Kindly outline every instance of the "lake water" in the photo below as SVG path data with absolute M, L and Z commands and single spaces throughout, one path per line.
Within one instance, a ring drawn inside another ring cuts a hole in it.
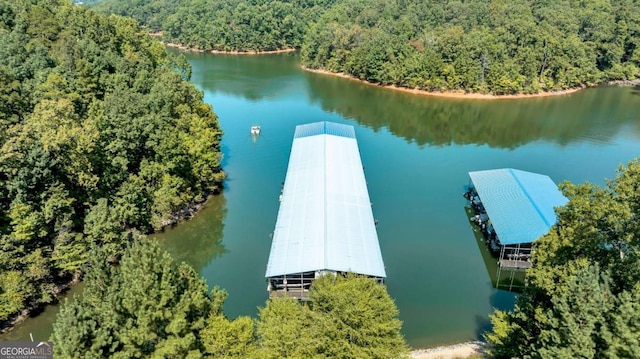
M 387 288 L 399 308 L 405 337 L 413 348 L 478 339 L 489 327 L 488 314 L 495 308 L 507 309 L 513 306 L 514 294 L 493 288 L 490 275 L 493 267 L 487 265 L 469 222 L 462 193 L 470 171 L 507 167 L 546 174 L 555 181 L 590 182 L 600 184 L 613 177 L 618 166 L 640 155 L 640 92 L 630 87 L 594 88 L 559 97 L 496 101 L 447 99 L 396 92 L 340 78 L 305 72 L 298 67 L 298 54 L 251 56 L 231 56 L 188 53 L 187 57 L 193 67 L 192 82 L 205 92 L 205 100 L 213 105 L 225 132 L 223 139 L 224 167 L 228 175 L 223 195 L 212 198 L 194 219 L 157 235 L 176 259 L 190 263 L 205 277 L 210 286 L 220 286 L 229 292 L 224 311 L 231 317 L 246 315 L 255 316 L 267 297 L 264 275 L 279 204 L 278 198 L 285 176 L 295 125 L 318 121 L 332 121 L 354 125 L 376 220 L 380 244 L 387 271 Z M 44 337 L 50 330 L 52 316 L 29 319 L 14 332 L 13 338 L 20 337 L 37 327 Z M 255 140 L 248 132 L 253 124 L 262 125 L 262 134 Z

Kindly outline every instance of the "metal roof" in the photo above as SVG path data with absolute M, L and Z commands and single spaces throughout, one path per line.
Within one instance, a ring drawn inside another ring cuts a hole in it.
M 294 135 L 294 139 L 303 137 L 327 134 L 355 139 L 355 132 L 353 126 L 345 125 L 331 122 L 327 122 L 323 121 L 296 126 Z
M 267 268 L 266 277 L 322 270 L 349 272 L 379 277 L 386 277 L 362 165 L 353 126 L 327 122 L 317 122 L 296 127 Z
M 547 233 L 557 220 L 554 208 L 566 204 L 567 200 L 549 176 L 508 168 L 503 169 L 469 172 L 470 177 L 484 207 L 501 244 L 508 245 L 523 243 L 530 243 Z

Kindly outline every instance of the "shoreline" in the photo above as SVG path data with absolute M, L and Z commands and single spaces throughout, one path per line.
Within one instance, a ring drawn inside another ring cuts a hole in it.
M 62 296 L 73 286 L 81 282 L 84 274 L 79 272 L 74 274 L 69 281 L 56 285 L 52 294 L 55 299 L 51 302 L 25 308 L 21 310 L 12 317 L 0 324 L 0 335 L 12 331 L 18 325 L 28 319 L 37 317 L 47 306 L 57 304 Z M 164 231 L 167 227 L 174 226 L 184 221 L 192 219 L 203 207 L 212 196 L 220 195 L 222 191 L 222 187 L 218 190 L 202 194 L 204 199 L 199 199 L 195 198 L 187 203 L 184 207 L 172 213 L 170 217 L 161 222 L 161 227 L 155 230 L 150 234 Z M 32 316 L 33 312 L 37 314 Z
M 418 95 L 457 99 L 497 100 L 537 98 L 566 95 L 571 94 L 592 86 L 583 86 L 576 88 L 558 91 L 549 91 L 532 94 L 498 95 L 475 93 L 469 93 L 461 91 L 431 91 L 401 87 L 394 85 L 383 85 L 370 82 L 365 80 L 359 79 L 351 75 L 344 73 L 337 73 L 322 69 L 312 69 L 302 65 L 300 67 L 305 71 L 318 74 L 335 76 L 355 81 L 368 85 L 395 91 L 410 93 Z M 635 86 L 640 85 L 640 79 L 622 80 L 610 81 L 607 83 L 594 86 L 593 87 L 602 85 Z
M 176 48 L 180 50 L 185 51 L 201 53 L 221 54 L 232 55 L 255 55 L 274 54 L 294 52 L 298 50 L 295 48 L 291 48 L 272 50 L 261 51 L 257 50 L 243 51 L 234 50 L 230 51 L 222 50 L 204 50 L 186 46 L 178 43 L 166 42 L 162 40 L 163 32 L 159 31 L 160 32 L 153 32 L 147 33 L 149 36 L 156 37 L 167 47 Z
M 188 47 L 180 44 L 167 42 L 162 43 L 167 47 L 176 48 L 180 50 L 185 51 L 200 53 L 222 54 L 229 55 L 260 55 L 273 54 L 288 53 L 298 51 L 294 48 L 280 49 L 276 50 L 258 51 L 254 50 L 250 51 L 235 51 L 213 50 L 204 50 Z M 159 36 L 157 35 L 151 35 L 154 36 Z
M 458 359 L 480 356 L 487 357 L 486 353 L 487 343 L 480 341 L 473 341 L 469 342 L 465 342 L 451 345 L 422 349 L 415 349 L 410 352 L 410 358 L 415 359 Z
M 49 303 L 42 303 L 39 305 L 34 305 L 24 308 L 3 323 L 0 324 L 0 335 L 12 331 L 15 327 L 17 325 L 32 317 L 36 317 L 48 306 L 58 304 L 62 295 L 68 291 L 73 286 L 81 282 L 82 273 L 77 272 L 72 275 L 71 280 L 61 283 L 55 285 L 53 294 L 54 300 Z M 32 316 L 33 313 L 38 313 L 34 316 Z
M 223 189 L 221 184 L 218 190 L 203 193 L 202 198 L 195 198 L 188 202 L 181 208 L 171 213 L 169 217 L 161 221 L 160 227 L 154 230 L 151 234 L 164 231 L 168 227 L 177 225 L 182 222 L 192 219 L 202 208 L 210 198 L 221 194 Z

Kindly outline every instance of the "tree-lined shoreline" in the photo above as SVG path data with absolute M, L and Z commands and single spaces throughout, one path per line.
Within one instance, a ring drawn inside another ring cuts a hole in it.
M 213 50 L 203 50 L 195 48 L 191 48 L 178 43 L 164 42 L 164 45 L 171 48 L 175 48 L 184 51 L 202 53 L 206 53 L 228 55 L 263 55 L 272 54 L 289 53 L 294 52 L 299 50 L 293 48 L 281 49 L 277 50 L 255 51 L 235 51 Z
M 509 2 L 472 0 L 463 2 L 451 1 L 316 0 L 300 0 L 285 4 L 279 1 L 253 0 L 245 3 L 233 0 L 200 3 L 192 0 L 177 5 L 159 0 L 143 0 L 135 5 L 121 0 L 107 0 L 96 7 L 98 11 L 133 16 L 151 32 L 162 31 L 166 41 L 188 48 L 227 53 L 268 53 L 289 49 L 301 49 L 301 62 L 306 67 L 350 76 L 375 84 L 438 93 L 474 93 L 485 97 L 509 95 L 544 95 L 623 80 L 640 79 L 640 4 L 627 0 L 592 0 L 574 4 L 569 0 L 546 3 L 518 0 Z
M 151 33 L 162 32 L 166 42 L 179 44 L 187 48 L 201 49 L 206 52 L 213 50 L 223 52 L 241 53 L 250 52 L 267 52 L 284 50 L 301 47 L 304 35 L 309 23 L 314 21 L 330 6 L 338 0 L 297 0 L 293 1 L 271 0 L 189 0 L 178 2 L 167 0 L 141 0 L 134 3 L 124 0 L 109 0 L 90 6 L 93 10 L 106 14 L 114 14 L 132 17 Z
M 0 302 L 0 321 L 4 328 L 10 327 L 33 311 L 57 300 L 57 295 L 81 276 L 91 247 L 101 247 L 115 264 L 130 241 L 190 215 L 209 194 L 220 192 L 225 175 L 221 168 L 220 140 L 222 132 L 210 105 L 203 103 L 203 93 L 188 81 L 191 69 L 184 57 L 170 55 L 158 40 L 146 35 L 133 20 L 120 17 L 98 15 L 64 0 L 19 2 L 0 0 L 0 125 Z
M 293 300 L 269 300 L 256 319 L 242 317 L 231 321 L 223 315 L 224 291 L 208 289 L 194 268 L 176 262 L 145 235 L 195 214 L 209 194 L 221 192 L 223 179 L 220 126 L 211 106 L 203 102 L 203 93 L 189 82 L 190 68 L 184 57 L 172 56 L 130 18 L 97 15 L 62 0 L 33 0 L 26 4 L 0 0 L 0 185 L 0 322 L 12 326 L 33 308 L 55 301 L 60 290 L 87 273 L 87 289 L 72 303 L 65 303 L 53 331 L 57 354 L 68 356 L 161 356 L 196 357 L 200 355 L 266 358 L 293 357 L 403 357 L 407 352 L 397 308 L 384 287 L 360 276 L 325 276 L 314 281 L 310 303 L 302 304 Z M 348 0 L 319 4 L 331 8 L 317 18 L 302 46 L 303 70 L 342 77 L 393 90 L 426 95 L 470 99 L 503 99 L 565 95 L 597 84 L 638 84 L 639 44 L 634 36 L 640 32 L 637 2 L 596 0 L 581 2 L 578 12 L 555 19 L 568 1 L 528 9 L 522 1 L 500 2 L 448 2 L 440 14 L 416 1 Z M 493 329 L 485 336 L 494 357 L 640 357 L 636 335 L 640 330 L 640 194 L 640 159 L 619 167 L 617 176 L 603 187 L 565 183 L 560 186 L 570 202 L 557 210 L 558 224 L 536 243 L 529 283 L 513 311 L 496 311 L 492 317 Z M 296 51 L 292 48 L 268 50 L 274 43 L 271 38 L 264 51 L 218 50 L 226 54 L 261 54 Z M 569 45 L 548 43 L 556 27 L 567 31 Z M 504 43 L 496 42 L 492 30 L 507 36 L 523 29 L 532 30 Z M 506 15 L 523 22 L 512 28 L 490 22 Z M 166 45 L 203 53 L 196 41 L 188 47 L 173 43 Z M 432 20 L 433 34 L 413 25 Z M 448 353 L 457 348 L 481 344 L 465 343 L 443 349 Z M 258 2 L 245 13 L 270 7 Z M 502 55 L 505 65 L 496 69 L 494 61 Z M 531 24 L 546 27 L 537 34 Z M 518 60 L 533 59 L 530 68 Z M 572 14 L 588 23 L 571 21 Z M 413 355 L 428 354 L 418 349 Z
M 303 70 L 314 73 L 330 76 L 334 76 L 360 82 L 369 85 L 389 90 L 397 91 L 426 96 L 460 99 L 481 100 L 499 100 L 516 99 L 537 98 L 555 96 L 559 96 L 571 94 L 589 87 L 581 87 L 565 90 L 532 94 L 518 94 L 498 95 L 464 92 L 455 92 L 451 91 L 447 92 L 443 92 L 429 91 L 396 86 L 392 85 L 383 85 L 360 79 L 348 74 L 342 73 L 336 73 L 331 71 L 320 69 L 314 69 L 303 66 L 300 66 Z M 640 80 L 634 82 L 640 84 Z

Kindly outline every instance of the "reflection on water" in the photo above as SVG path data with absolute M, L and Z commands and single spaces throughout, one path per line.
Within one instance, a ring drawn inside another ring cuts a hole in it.
M 193 267 L 198 273 L 207 263 L 226 252 L 222 242 L 222 235 L 227 212 L 226 207 L 226 201 L 224 195 L 211 196 L 201 210 L 191 220 L 181 223 L 174 228 L 169 228 L 164 231 L 151 236 L 160 239 L 162 247 L 172 255 L 176 262 L 185 262 Z M 73 286 L 60 300 L 58 304 L 46 306 L 43 312 L 34 317 L 29 318 L 9 332 L 0 335 L 0 341 L 30 341 L 30 334 L 32 334 L 35 340 L 47 340 L 52 333 L 52 324 L 60 309 L 60 303 L 72 299 L 74 295 L 78 295 L 82 292 L 83 284 L 81 283 Z
M 484 144 L 494 147 L 511 149 L 533 141 L 543 140 L 565 145 L 577 140 L 598 143 L 607 143 L 626 125 L 630 124 L 633 132 L 640 138 L 640 106 L 630 105 L 639 101 L 635 87 L 616 87 L 584 90 L 568 95 L 518 100 L 469 100 L 432 97 L 389 90 L 337 77 L 303 71 L 299 66 L 299 57 L 297 53 L 257 56 L 216 55 L 216 61 L 209 61 L 211 54 L 189 53 L 188 60 L 195 63 L 193 82 L 205 91 L 220 92 L 254 101 L 285 97 L 293 93 L 307 92 L 311 102 L 318 103 L 326 112 L 334 112 L 377 130 L 387 128 L 396 135 L 421 145 Z
M 194 67 L 194 72 L 191 81 L 201 89 L 207 91 L 220 91 L 229 95 L 239 96 L 252 101 L 276 97 L 292 90 L 291 85 L 298 79 L 298 75 L 293 71 L 298 61 L 298 56 L 295 52 L 275 55 L 246 56 L 228 55 L 216 55 L 216 61 L 207 61 L 212 55 L 204 53 L 189 53 L 188 58 L 191 62 L 196 61 L 203 66 Z M 171 52 L 177 52 L 173 48 Z
M 267 298 L 264 276 L 279 203 L 278 196 L 286 173 L 294 127 L 298 124 L 326 120 L 354 125 L 375 215 L 380 221 L 377 231 L 388 275 L 387 286 L 399 309 L 405 336 L 411 346 L 421 347 L 478 339 L 489 326 L 488 315 L 494 308 L 506 309 L 513 306 L 514 294 L 495 288 L 496 262 L 472 234 L 467 215 L 463 210 L 462 186 L 468 182 L 468 172 L 481 169 L 511 167 L 549 175 L 556 183 L 566 179 L 579 183 L 587 180 L 599 184 L 612 177 L 618 163 L 627 161 L 640 154 L 640 98 L 632 88 L 605 88 L 582 91 L 568 96 L 535 99 L 499 101 L 457 100 L 420 96 L 386 90 L 339 78 L 304 72 L 298 67 L 297 54 L 254 56 L 218 56 L 190 53 L 185 55 L 193 67 L 193 82 L 204 91 L 205 100 L 213 105 L 225 132 L 222 144 L 224 155 L 223 165 L 228 175 L 223 195 L 212 198 L 196 217 L 155 236 L 176 259 L 191 264 L 206 280 L 210 287 L 218 285 L 230 293 L 223 309 L 228 316 L 254 315 Z M 54 316 L 49 316 L 48 322 L 40 317 L 28 321 L 31 329 L 43 327 L 49 331 Z M 261 124 L 263 131 L 255 143 L 248 131 L 253 124 Z
M 493 308 L 507 309 L 513 305 L 514 293 L 496 289 L 496 262 L 475 238 L 462 204 L 461 188 L 468 180 L 468 171 L 490 168 L 513 167 L 546 174 L 556 181 L 568 179 L 578 183 L 587 180 L 597 183 L 612 175 L 617 164 L 640 154 L 638 98 L 630 88 L 605 88 L 582 91 L 568 96 L 520 100 L 494 101 L 459 100 L 420 96 L 387 90 L 340 78 L 305 72 L 299 68 L 296 54 L 240 57 L 185 54 L 193 67 L 193 82 L 205 91 L 205 99 L 214 105 L 224 130 L 223 147 L 227 174 L 225 197 L 228 202 L 223 242 L 227 251 L 200 271 L 210 285 L 218 285 L 230 292 L 224 308 L 227 315 L 256 315 L 256 307 L 263 305 L 267 295 L 264 276 L 270 245 L 267 234 L 272 232 L 277 214 L 280 185 L 285 176 L 294 127 L 299 124 L 324 120 L 354 124 L 376 218 L 381 220 L 377 230 L 388 276 L 387 287 L 399 309 L 405 337 L 412 346 L 428 346 L 478 339 L 489 326 L 488 315 Z M 252 142 L 248 132 L 251 125 L 258 123 L 264 131 L 256 143 Z
M 608 142 L 618 133 L 623 125 L 631 123 L 636 134 L 640 135 L 640 106 L 631 105 L 638 100 L 630 87 L 613 87 L 609 89 L 589 89 L 565 96 L 498 101 L 450 99 L 403 93 L 391 90 L 382 90 L 376 87 L 335 77 L 311 73 L 304 73 L 308 83 L 311 100 L 319 103 L 324 110 L 337 112 L 376 130 L 386 126 L 396 135 L 421 145 L 482 144 L 502 148 L 514 148 L 536 140 L 543 140 L 565 145 L 576 140 L 599 142 Z
M 202 209 L 191 219 L 180 224 L 172 228 L 168 228 L 151 236 L 159 239 L 161 244 L 162 248 L 169 252 L 177 263 L 185 262 L 194 268 L 195 272 L 200 272 L 210 261 L 226 252 L 225 248 L 222 242 L 224 227 L 224 222 L 227 214 L 225 194 L 211 196 L 204 205 Z
M 36 341 L 45 341 L 49 339 L 52 331 L 52 324 L 60 309 L 61 304 L 68 300 L 72 300 L 75 295 L 80 295 L 84 286 L 82 282 L 71 287 L 60 299 L 58 303 L 44 307 L 42 312 L 31 318 L 29 318 L 17 325 L 9 331 L 0 335 L 0 341 L 31 341 L 31 336 Z
M 487 275 L 490 280 L 493 287 L 497 289 L 504 290 L 516 293 L 520 293 L 523 289 L 525 285 L 525 270 L 505 269 L 499 267 L 498 258 L 492 254 L 488 246 L 485 242 L 485 238 L 477 224 L 473 221 L 469 221 L 469 228 L 473 231 L 473 235 L 485 265 L 487 271 Z M 465 206 L 464 208 L 467 218 L 472 218 L 475 214 L 474 210 L 469 206 Z

